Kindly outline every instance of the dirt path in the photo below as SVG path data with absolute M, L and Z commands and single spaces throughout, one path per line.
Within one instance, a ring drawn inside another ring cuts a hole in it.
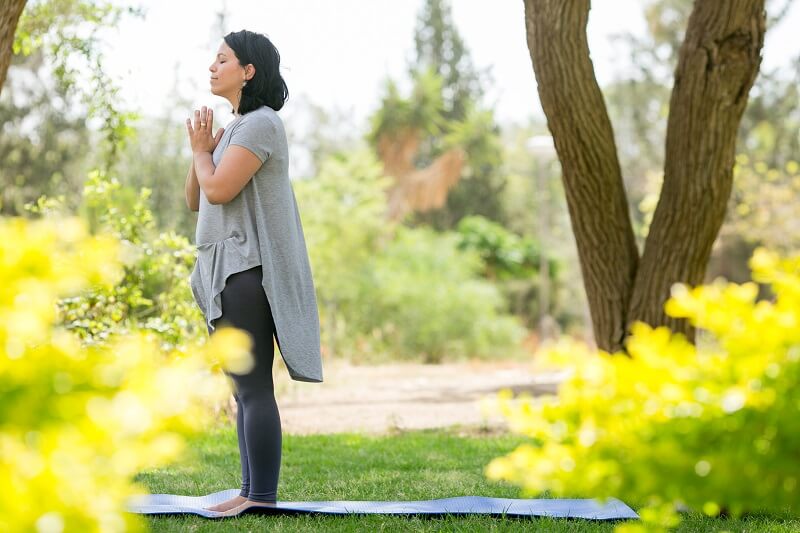
M 494 362 L 475 362 L 434 365 L 411 363 L 395 363 L 378 366 L 355 366 L 344 362 L 324 364 L 324 383 L 307 383 L 292 381 L 281 363 L 277 364 L 274 371 L 277 398 L 284 432 L 295 434 L 352 432 L 383 434 L 398 430 L 441 427 L 459 424 L 465 426 L 465 432 L 472 432 L 483 425 L 483 431 L 504 431 L 507 426 L 503 417 L 498 414 L 483 416 L 479 403 L 482 398 L 493 395 L 502 388 L 511 388 L 515 395 L 524 391 L 534 394 L 553 391 L 561 377 L 558 373 L 533 374 L 529 362 L 508 361 Z

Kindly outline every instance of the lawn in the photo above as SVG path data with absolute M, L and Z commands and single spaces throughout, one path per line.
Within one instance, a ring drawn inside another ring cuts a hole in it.
M 419 500 L 471 495 L 512 498 L 520 497 L 519 488 L 502 483 L 490 482 L 483 477 L 482 469 L 492 458 L 508 452 L 526 439 L 518 435 L 460 436 L 456 428 L 440 430 L 405 431 L 385 436 L 371 436 L 352 433 L 308 436 L 284 434 L 279 501 L 346 500 Z M 358 516 L 278 516 L 247 514 L 241 517 L 211 520 L 194 515 L 145 517 L 153 531 L 410 531 L 538 531 L 557 532 L 580 531 L 613 531 L 613 523 L 543 518 L 498 518 L 484 516 L 424 518 L 382 515 Z M 239 487 L 240 476 L 235 429 L 230 426 L 221 426 L 190 441 L 192 456 L 166 468 L 141 472 L 136 479 L 155 493 L 198 495 Z M 800 532 L 800 520 L 763 517 L 752 517 L 740 520 L 712 519 L 699 515 L 684 515 L 684 522 L 676 531 L 705 531 Z

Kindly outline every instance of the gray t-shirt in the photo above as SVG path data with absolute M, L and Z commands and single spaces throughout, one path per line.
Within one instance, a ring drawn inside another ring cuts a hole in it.
M 201 188 L 196 235 L 197 257 L 190 281 L 194 297 L 212 331 L 216 328 L 213 321 L 222 315 L 221 294 L 228 276 L 262 264 L 262 285 L 272 310 L 280 352 L 292 379 L 297 381 L 323 382 L 320 344 L 320 325 L 315 291 L 300 216 L 288 173 L 289 156 L 286 136 L 282 120 L 273 109 L 265 105 L 235 119 L 228 124 L 212 155 L 214 166 L 218 165 L 227 146 L 233 144 L 242 146 L 253 152 L 263 164 L 237 196 L 227 203 L 214 205 L 209 203 Z

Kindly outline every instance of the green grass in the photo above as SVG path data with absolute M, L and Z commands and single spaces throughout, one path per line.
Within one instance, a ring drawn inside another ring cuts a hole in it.
M 386 436 L 346 434 L 304 436 L 284 434 L 282 462 L 278 501 L 351 500 L 419 500 L 471 495 L 512 498 L 521 498 L 518 487 L 486 480 L 482 473 L 483 467 L 493 458 L 507 453 L 526 439 L 520 435 L 459 436 L 459 428 L 402 432 Z M 482 516 L 425 518 L 383 515 L 339 516 L 330 515 L 276 516 L 246 514 L 241 517 L 209 520 L 196 515 L 144 516 L 153 531 L 489 531 L 605 532 L 613 530 L 613 523 L 543 518 L 510 518 Z M 153 493 L 200 495 L 240 486 L 240 473 L 235 428 L 223 426 L 190 441 L 191 456 L 167 468 L 142 472 L 135 478 Z M 800 532 L 800 520 L 754 517 L 740 520 L 707 518 L 701 515 L 684 515 L 684 521 L 677 531 L 696 532 L 726 531 L 777 532 Z

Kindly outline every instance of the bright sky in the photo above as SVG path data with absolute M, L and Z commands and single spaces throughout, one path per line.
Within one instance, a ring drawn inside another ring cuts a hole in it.
M 347 113 L 353 123 L 366 129 L 366 118 L 378 107 L 383 79 L 389 75 L 406 87 L 406 60 L 413 55 L 413 33 L 422 0 L 229 0 L 224 2 L 203 0 L 137 0 L 147 13 L 144 19 L 132 18 L 106 34 L 109 47 L 106 54 L 109 73 L 122 85 L 122 98 L 131 108 L 145 115 L 159 116 L 171 107 L 167 97 L 174 85 L 176 75 L 181 75 L 180 91 L 192 100 L 194 106 L 213 105 L 220 121 L 227 122 L 226 101 L 209 93 L 208 67 L 221 40 L 216 13 L 223 4 L 229 16 L 224 33 L 246 29 L 267 34 L 281 53 L 282 72 L 291 95 L 281 115 L 295 116 L 292 97 L 301 105 L 300 94 L 329 110 L 338 109 Z M 491 67 L 495 82 L 486 102 L 494 104 L 499 122 L 521 122 L 533 115 L 541 115 L 529 53 L 526 47 L 523 0 L 451 0 L 453 18 L 477 67 Z M 615 58 L 609 35 L 628 30 L 638 33 L 644 32 L 641 4 L 635 0 L 595 0 L 590 14 L 589 39 L 596 73 L 601 84 L 612 79 L 616 69 L 624 68 L 624 63 Z M 783 65 L 800 51 L 800 2 L 795 2 L 787 18 L 768 33 L 764 53 L 764 67 Z M 177 125 L 193 110 L 174 110 Z
M 352 109 L 358 116 L 366 116 L 377 106 L 383 77 L 405 78 L 406 59 L 413 54 L 413 32 L 422 0 L 231 0 L 224 2 L 189 0 L 137 0 L 146 12 L 145 20 L 131 19 L 109 35 L 108 64 L 110 74 L 123 80 L 123 98 L 147 115 L 153 102 L 161 102 L 173 86 L 176 67 L 181 76 L 194 82 L 182 89 L 199 104 L 221 99 L 208 92 L 208 69 L 221 39 L 209 35 L 217 33 L 216 11 L 226 3 L 229 16 L 226 31 L 247 29 L 267 34 L 281 52 L 283 73 L 291 94 L 305 93 L 311 100 L 328 108 Z M 535 81 L 526 44 L 522 0 L 477 1 L 473 0 L 451 0 L 454 21 L 478 67 L 492 66 L 497 87 L 490 97 L 496 98 L 498 119 L 507 120 L 537 112 Z M 589 27 L 590 44 L 599 82 L 610 79 L 616 66 L 608 36 L 625 30 L 644 31 L 640 3 L 635 0 L 594 0 Z M 794 29 L 800 25 L 800 2 L 795 2 L 788 18 L 768 34 L 765 49 L 765 67 L 784 63 L 789 55 L 800 53 L 800 34 Z

